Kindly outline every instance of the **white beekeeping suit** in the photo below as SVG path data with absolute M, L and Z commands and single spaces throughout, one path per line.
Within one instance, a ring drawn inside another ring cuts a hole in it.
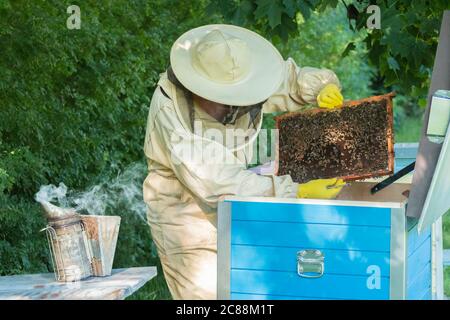
M 241 50 L 246 41 L 264 41 L 259 49 L 270 50 L 273 57 L 281 57 L 271 44 L 251 31 L 233 26 L 217 25 L 193 29 L 179 38 L 172 49 L 171 62 L 174 73 L 183 86 L 169 78 L 167 72 L 162 74 L 152 98 L 148 119 L 144 150 L 148 163 L 148 175 L 144 183 L 144 199 L 148 206 L 148 220 L 171 294 L 176 299 L 216 299 L 217 239 L 216 226 L 218 201 L 226 195 L 296 197 L 297 185 L 289 176 L 260 176 L 246 169 L 251 155 L 252 146 L 263 122 L 261 112 L 254 118 L 248 112 L 228 124 L 222 124 L 193 103 L 186 93 L 186 88 L 198 95 L 216 102 L 230 101 L 228 105 L 245 105 L 265 101 L 262 107 L 263 112 L 288 111 L 300 110 L 305 104 L 314 104 L 321 89 L 331 82 L 339 87 L 339 81 L 333 72 L 325 69 L 299 68 L 292 59 L 275 61 L 273 67 L 276 72 L 267 70 L 273 78 L 268 85 L 257 83 L 265 79 L 252 79 L 257 89 L 249 87 L 233 90 L 234 94 L 222 94 L 218 88 L 234 82 L 228 79 L 227 63 L 223 63 L 211 71 L 221 46 L 225 41 L 227 54 L 222 58 L 226 60 L 228 54 L 232 56 L 232 79 L 236 78 L 241 82 L 239 73 L 251 72 L 248 67 L 236 66 L 236 60 L 246 61 L 248 53 L 240 54 L 232 51 Z M 240 144 L 231 144 L 227 141 L 217 141 L 195 132 L 192 119 L 205 130 L 214 129 L 225 137 L 227 129 L 237 130 L 248 139 Z M 195 43 L 198 57 L 192 57 L 192 48 L 186 48 L 185 60 L 174 57 L 174 49 L 187 45 L 186 38 Z M 208 86 L 207 78 L 219 77 L 225 73 L 218 86 Z M 185 72 L 180 71 L 180 63 L 195 65 Z M 208 150 L 206 158 L 198 157 L 204 150 Z M 202 59 L 204 64 L 196 67 L 194 62 Z M 213 57 L 208 56 L 208 50 L 213 50 Z M 206 74 L 201 75 L 203 67 Z M 256 59 L 249 59 L 254 63 Z

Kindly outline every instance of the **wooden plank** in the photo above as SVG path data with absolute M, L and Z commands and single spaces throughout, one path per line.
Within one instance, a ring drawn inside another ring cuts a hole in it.
M 408 260 L 407 265 L 407 283 L 413 282 L 423 268 L 431 262 L 431 236 L 426 241 L 421 244 L 407 259 Z
M 386 208 L 384 209 L 368 207 L 338 207 L 323 205 L 318 205 L 306 204 L 302 205 L 283 203 L 245 202 L 233 202 L 233 220 L 245 220 L 291 222 L 304 223 L 321 223 L 347 225 L 368 225 L 389 227 L 390 223 L 390 209 Z
M 285 295 L 303 297 L 332 298 L 353 299 L 389 299 L 389 278 L 384 277 L 380 277 L 379 281 L 380 285 L 379 289 L 370 289 L 368 285 L 369 280 L 368 276 L 328 275 L 324 275 L 319 278 L 309 279 L 298 276 L 296 272 L 255 271 L 245 270 L 232 270 L 231 275 L 231 292 L 271 295 Z
M 427 290 L 420 299 L 421 300 L 433 300 L 432 296 L 432 292 L 430 287 L 430 290 Z
M 432 225 L 431 232 L 431 253 L 432 275 L 432 289 L 431 291 L 432 299 L 439 300 L 444 300 L 445 297 L 444 292 L 444 276 L 443 253 L 443 231 L 442 218 L 440 218 Z
M 407 285 L 407 300 L 421 300 L 429 291 L 431 294 L 431 263 L 429 263 L 421 270 L 419 272 L 413 281 Z
M 253 197 L 231 196 L 225 196 L 223 201 L 238 202 L 251 202 L 274 203 L 306 204 L 317 205 L 327 205 L 341 207 L 343 206 L 348 207 L 358 207 L 389 208 L 401 208 L 405 207 L 405 203 L 396 201 L 396 202 L 383 201 L 375 200 L 376 201 L 368 200 L 356 200 L 354 199 L 350 200 L 336 199 L 316 199 L 294 198 L 266 197 Z M 363 184 L 363 182 L 355 182 L 350 185 L 359 184 Z
M 415 225 L 413 229 L 412 229 L 408 232 L 407 249 L 407 255 L 408 257 L 412 255 L 421 245 L 431 237 L 431 228 L 429 228 L 424 232 L 420 234 L 418 234 L 417 229 L 417 225 Z
M 358 200 L 370 201 L 371 203 L 382 202 L 388 203 L 388 202 L 400 204 L 401 206 L 406 204 L 408 198 L 404 195 L 410 188 L 410 183 L 398 183 L 397 181 L 389 186 L 389 188 L 385 188 L 372 195 L 371 190 L 376 184 L 375 182 L 353 182 L 349 185 L 344 187 L 338 195 L 336 199 L 341 200 L 360 201 Z M 361 206 L 360 211 L 366 219 L 366 207 L 375 208 L 371 205 L 364 206 Z M 396 208 L 394 205 L 390 208 Z M 386 211 L 384 211 L 385 215 Z
M 231 242 L 231 202 L 220 202 L 218 208 L 218 227 L 217 248 L 217 298 L 220 300 L 226 300 L 230 299 L 230 286 Z
M 259 246 L 248 246 L 234 245 L 232 248 L 232 263 L 231 268 L 236 269 L 262 270 L 296 272 L 297 270 L 297 263 L 296 259 L 299 248 L 290 248 Z M 374 265 L 380 267 L 380 275 L 389 277 L 390 273 L 389 260 L 389 253 L 357 251 L 351 251 L 324 249 L 322 252 L 325 258 L 324 263 L 324 274 L 333 274 L 356 275 L 367 276 L 367 270 L 369 266 Z
M 270 295 L 262 294 L 242 293 L 232 292 L 231 295 L 231 299 L 234 300 L 344 300 L 337 298 L 329 297 L 323 298 L 325 297 L 302 297 L 298 296 L 280 295 Z
M 334 249 L 349 250 L 390 252 L 390 228 L 384 227 L 351 226 L 343 225 L 307 224 L 276 222 L 242 221 L 232 221 L 232 234 L 231 241 L 232 245 L 236 244 L 247 245 L 258 245 L 288 247 L 294 247 L 302 249 Z
M 114 269 L 111 276 L 105 277 L 91 277 L 79 282 L 64 283 L 55 281 L 53 273 L 6 276 L 0 277 L 0 300 L 95 300 L 116 300 L 123 299 L 132 294 L 157 274 L 156 267 L 139 267 L 137 268 Z

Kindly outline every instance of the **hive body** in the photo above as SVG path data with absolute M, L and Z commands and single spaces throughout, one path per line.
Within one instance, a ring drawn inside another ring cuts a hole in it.
M 218 204 L 218 299 L 333 299 L 443 299 L 442 258 L 437 249 L 442 247 L 442 224 L 440 220 L 418 232 L 418 219 L 405 217 L 405 211 L 408 200 L 404 194 L 411 186 L 411 175 L 403 177 L 402 182 L 395 183 L 375 194 L 368 192 L 376 182 L 354 182 L 344 188 L 335 200 L 256 197 L 227 197 Z M 395 147 L 396 154 L 395 165 L 398 171 L 416 160 L 417 146 L 401 144 Z M 298 258 L 306 251 L 316 253 L 307 255 L 308 260 Z

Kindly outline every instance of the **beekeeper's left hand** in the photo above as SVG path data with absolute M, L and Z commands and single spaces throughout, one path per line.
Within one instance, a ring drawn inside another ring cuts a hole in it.
M 320 91 L 317 97 L 317 102 L 319 107 L 323 108 L 332 109 L 337 107 L 342 106 L 344 99 L 340 91 L 339 87 L 335 84 L 328 84 Z
M 326 199 L 334 199 L 338 195 L 341 190 L 346 184 L 342 179 L 332 178 L 330 179 L 322 179 L 312 180 L 306 183 L 299 184 L 297 194 L 298 198 Z

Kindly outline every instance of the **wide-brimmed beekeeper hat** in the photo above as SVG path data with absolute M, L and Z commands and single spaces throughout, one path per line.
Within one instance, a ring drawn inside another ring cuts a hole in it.
M 207 25 L 190 30 L 179 37 L 172 46 L 170 57 L 170 61 L 173 72 L 182 85 L 195 94 L 209 100 L 219 103 L 236 106 L 248 106 L 262 102 L 272 95 L 280 86 L 283 76 L 283 59 L 277 49 L 267 40 L 258 34 L 247 29 L 231 25 L 219 24 L 215 25 Z

